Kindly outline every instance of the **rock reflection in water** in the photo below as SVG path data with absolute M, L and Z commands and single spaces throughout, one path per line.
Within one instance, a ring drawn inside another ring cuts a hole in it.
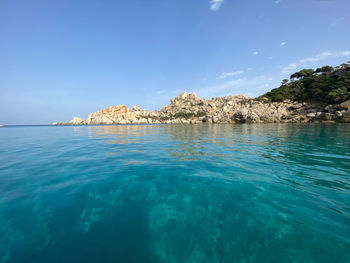
M 350 166 L 349 157 L 350 131 L 346 125 L 299 125 L 277 124 L 247 125 L 204 125 L 137 125 L 66 127 L 55 127 L 48 130 L 36 128 L 32 130 L 14 129 L 0 137 L 0 141 L 4 151 L 0 152 L 0 262 L 207 262 L 348 262 L 350 246 L 349 204 L 350 182 L 349 174 Z

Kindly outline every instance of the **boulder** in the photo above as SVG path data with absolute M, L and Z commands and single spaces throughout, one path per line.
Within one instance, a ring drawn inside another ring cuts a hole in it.
M 212 119 L 213 124 L 214 123 L 218 123 L 219 121 L 219 117 L 217 116 L 213 116 Z
M 312 113 L 308 113 L 306 116 L 306 117 L 311 118 L 315 118 L 316 117 L 316 113 L 314 112 L 310 112 Z
M 350 100 L 346 100 L 348 101 L 345 101 L 341 103 L 340 104 L 335 106 L 337 110 L 349 110 L 350 108 Z
M 343 112 L 341 111 L 336 111 L 335 114 L 336 118 L 338 118 L 338 119 L 342 117 L 343 117 Z
M 343 113 L 343 117 L 341 121 L 344 122 L 345 122 L 349 123 L 350 121 L 350 109 L 348 110 Z
M 134 106 L 129 110 L 134 111 L 140 111 L 140 107 L 137 105 Z
M 73 125 L 82 125 L 86 124 L 86 121 L 83 119 L 79 117 L 74 117 L 69 123 Z

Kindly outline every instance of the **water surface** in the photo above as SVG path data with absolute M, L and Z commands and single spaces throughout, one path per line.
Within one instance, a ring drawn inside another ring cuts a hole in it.
M 0 127 L 0 262 L 73 262 L 268 262 L 350 262 L 350 126 L 345 124 L 329 125 L 305 124 L 264 124 L 260 125 L 148 125 L 120 126 L 32 127 Z

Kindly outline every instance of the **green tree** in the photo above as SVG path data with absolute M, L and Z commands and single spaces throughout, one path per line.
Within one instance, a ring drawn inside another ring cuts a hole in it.
M 287 84 L 289 80 L 287 79 L 283 79 L 282 81 L 282 85 L 286 85 Z
M 304 78 L 311 75 L 315 73 L 316 72 L 312 69 L 304 69 L 300 71 L 295 73 L 290 76 L 290 79 L 295 79 L 295 78 L 299 79 Z
M 328 66 L 324 66 L 320 68 L 318 68 L 316 69 L 316 73 L 320 73 L 331 72 L 335 69 L 333 67 L 326 65 Z
M 347 98 L 350 94 L 347 90 L 347 88 L 345 87 L 339 87 L 341 88 L 334 89 L 330 92 L 328 94 L 329 98 L 334 102 L 339 102 L 347 99 Z
M 293 81 L 289 82 L 287 80 L 283 80 L 281 86 L 261 96 L 272 101 L 282 101 L 288 99 L 302 101 L 329 103 L 338 103 L 350 99 L 350 65 L 346 63 L 341 66 L 335 67 L 328 66 L 320 67 L 315 71 L 311 69 L 304 69 L 295 73 L 290 76 Z M 316 72 L 319 74 L 314 74 Z

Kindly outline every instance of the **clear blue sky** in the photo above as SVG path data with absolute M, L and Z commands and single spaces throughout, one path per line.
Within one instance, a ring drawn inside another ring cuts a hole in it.
M 59 0 L 0 0 L 0 124 L 40 124 L 58 121 L 68 121 L 74 116 L 86 117 L 90 113 L 112 105 L 123 104 L 127 106 L 139 105 L 149 110 L 159 109 L 182 91 L 195 91 L 200 97 L 209 98 L 215 96 L 244 94 L 254 97 L 278 86 L 282 79 L 299 69 L 329 64 L 334 66 L 350 60 L 350 0 L 213 0 L 129 0 L 125 1 Z

